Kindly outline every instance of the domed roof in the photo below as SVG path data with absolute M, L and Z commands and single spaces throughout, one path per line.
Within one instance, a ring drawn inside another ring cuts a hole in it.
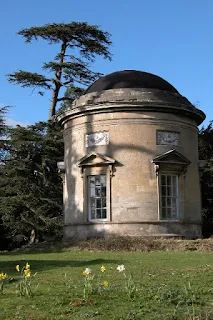
M 153 74 L 141 71 L 131 70 L 123 70 L 125 71 L 120 71 L 109 74 L 100 78 L 96 81 L 86 90 L 84 94 L 112 89 L 125 88 L 138 88 L 155 89 L 167 91 L 175 93 L 179 92 L 169 83 L 160 77 Z
M 69 120 L 79 116 L 98 113 L 121 112 L 158 112 L 174 114 L 188 117 L 199 125 L 202 123 L 205 118 L 205 114 L 200 110 L 196 108 L 169 83 L 160 77 L 146 72 L 130 70 L 121 71 L 115 72 L 100 78 L 96 81 L 77 99 L 73 102 L 72 107 L 68 109 L 62 116 L 59 116 L 59 122 L 64 123 Z M 112 90 L 114 89 L 124 89 L 122 90 Z

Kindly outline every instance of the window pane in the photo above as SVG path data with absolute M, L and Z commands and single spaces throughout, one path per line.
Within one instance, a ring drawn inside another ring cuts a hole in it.
M 166 208 L 162 208 L 161 212 L 162 216 L 162 219 L 165 219 L 166 217 Z
M 106 197 L 106 187 L 102 187 L 101 190 L 101 195 L 102 197 Z
M 173 196 L 176 197 L 177 195 L 177 191 L 176 187 L 171 188 L 173 189 Z
M 162 207 L 166 207 L 166 197 L 162 197 Z
M 170 219 L 172 216 L 172 209 L 170 208 L 168 208 L 166 209 L 167 213 L 167 219 Z
M 169 197 L 167 197 L 167 207 L 171 207 L 171 198 Z
M 96 188 L 92 187 L 90 189 L 90 195 L 91 197 L 95 197 L 95 189 Z
M 101 199 L 96 199 L 96 206 L 97 208 L 101 208 Z
M 106 219 L 106 209 L 102 209 L 102 219 Z
M 166 196 L 166 187 L 162 186 L 161 188 L 162 196 Z
M 100 182 L 102 187 L 105 187 L 106 185 L 106 176 L 102 175 L 100 177 Z
M 161 185 L 166 185 L 166 177 L 167 176 L 163 175 L 161 177 Z
M 100 197 L 101 195 L 101 189 L 96 187 L 96 197 Z
M 176 176 L 172 176 L 172 185 L 175 186 L 176 186 Z
M 95 183 L 95 177 L 93 176 L 91 176 L 89 177 L 90 185 L 94 185 Z
M 167 196 L 171 196 L 171 187 L 169 187 L 171 186 L 167 187 Z
M 172 200 L 172 207 L 176 207 L 176 198 L 173 197 Z
M 167 185 L 170 186 L 171 184 L 171 176 L 169 175 L 167 175 Z
M 95 219 L 95 209 L 93 208 L 91 208 L 91 219 Z
M 96 219 L 101 219 L 102 218 L 101 215 L 101 209 L 97 209 L 96 212 Z
M 177 218 L 177 209 L 176 208 L 172 208 L 172 217 L 173 219 Z
M 100 176 L 96 176 L 95 178 L 95 182 L 96 186 L 100 186 Z
M 102 208 L 105 208 L 106 206 L 106 198 L 102 198 Z
M 91 209 L 92 207 L 95 208 L 96 206 L 95 201 L 95 197 L 90 197 L 90 201 Z

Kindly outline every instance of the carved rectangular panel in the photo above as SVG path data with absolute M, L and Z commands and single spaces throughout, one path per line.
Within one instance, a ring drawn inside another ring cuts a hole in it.
M 166 131 L 159 131 L 161 130 L 157 131 L 157 145 L 174 145 L 178 146 L 180 145 L 179 136 L 180 134 L 178 132 Z
M 86 147 L 98 146 L 103 145 L 108 145 L 109 143 L 109 132 L 105 131 L 101 132 L 97 132 L 86 135 L 85 139 L 85 143 Z

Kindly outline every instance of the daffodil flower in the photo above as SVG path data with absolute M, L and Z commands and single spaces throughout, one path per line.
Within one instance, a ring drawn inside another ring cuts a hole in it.
M 100 271 L 104 273 L 106 270 L 105 266 L 103 264 L 100 269 L 102 270 Z
M 25 268 L 26 270 L 30 269 L 30 266 L 27 261 Z
M 2 272 L 0 275 L 0 279 L 3 280 L 5 280 L 7 278 L 7 274 Z
M 15 268 L 17 269 L 15 270 L 19 272 L 20 270 L 20 266 L 18 265 L 17 264 Z
M 24 274 L 26 278 L 30 278 L 31 274 L 30 269 L 25 269 L 24 272 Z
M 124 265 L 118 265 L 117 269 L 120 273 L 121 272 L 125 271 L 125 269 Z
M 87 276 L 92 273 L 92 270 L 90 268 L 86 268 L 83 272 L 83 275 L 86 276 Z

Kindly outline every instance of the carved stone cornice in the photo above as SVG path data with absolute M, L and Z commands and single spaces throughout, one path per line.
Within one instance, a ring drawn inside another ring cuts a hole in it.
M 89 114 L 118 111 L 122 112 L 141 111 L 152 111 L 179 114 L 190 117 L 195 120 L 198 125 L 205 119 L 205 114 L 200 110 L 196 108 L 184 97 L 177 93 L 154 89 L 137 88 L 135 89 L 112 89 L 100 92 L 96 92 L 83 95 L 73 103 L 72 108 L 68 109 L 64 114 L 58 117 L 58 121 L 63 124 L 70 119 Z

